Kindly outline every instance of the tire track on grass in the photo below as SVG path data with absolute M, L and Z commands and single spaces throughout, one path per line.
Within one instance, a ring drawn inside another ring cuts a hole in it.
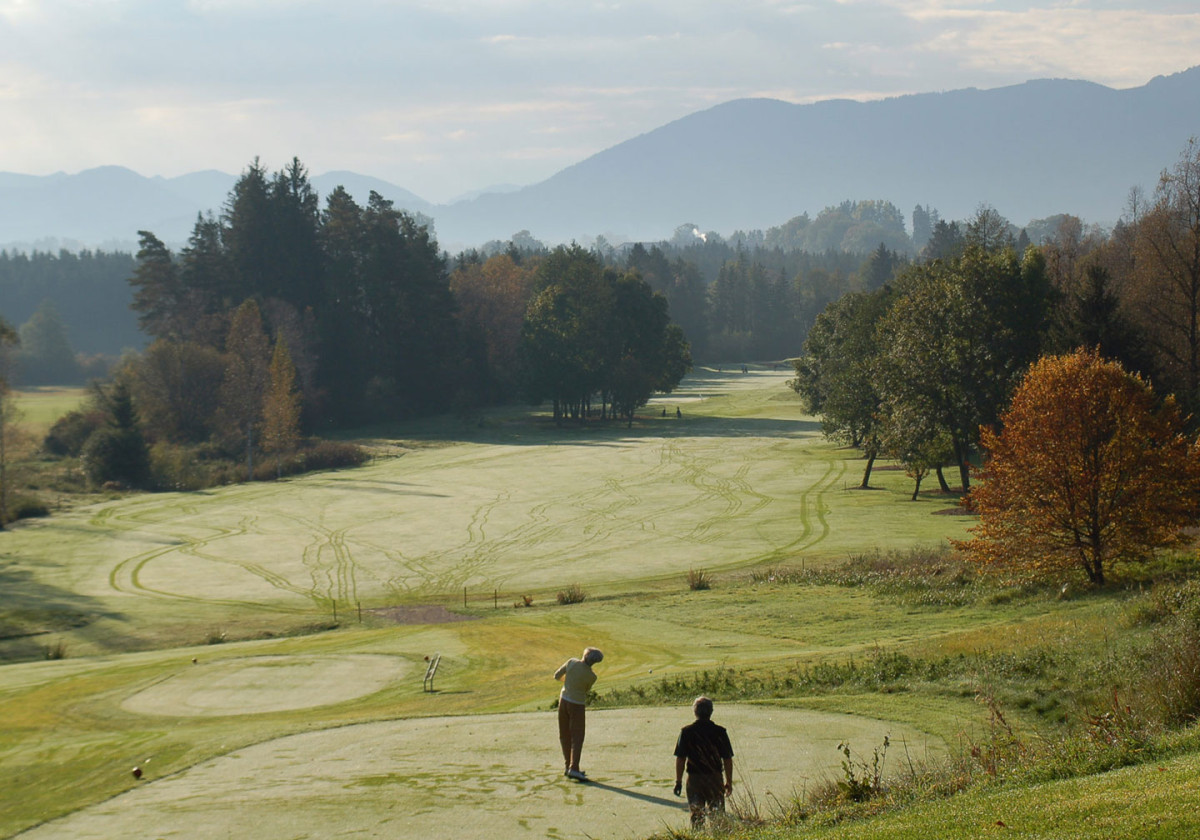
M 759 561 L 777 559 L 813 548 L 828 537 L 832 530 L 827 518 L 828 509 L 825 500 L 826 494 L 840 484 L 848 468 L 846 460 L 841 458 L 825 459 L 825 470 L 821 477 L 807 486 L 800 496 L 800 533 L 795 539 L 760 557 Z

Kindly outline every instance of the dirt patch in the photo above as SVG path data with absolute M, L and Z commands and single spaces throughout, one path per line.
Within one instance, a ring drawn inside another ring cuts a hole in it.
M 412 625 L 427 624 L 437 624 L 473 620 L 478 617 L 455 613 L 439 605 L 418 605 L 416 606 L 395 606 L 368 610 L 364 612 L 388 622 L 396 624 Z
M 933 512 L 933 515 L 958 516 L 971 516 L 975 515 L 975 512 L 963 506 L 958 506 L 939 510 Z

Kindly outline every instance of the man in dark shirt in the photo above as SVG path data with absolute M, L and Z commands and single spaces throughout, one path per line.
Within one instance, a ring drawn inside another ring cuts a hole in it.
M 726 729 L 711 722 L 713 703 L 708 697 L 700 696 L 694 702 L 692 707 L 697 720 L 681 729 L 675 749 L 676 765 L 674 793 L 680 796 L 685 768 L 687 773 L 686 791 L 693 828 L 704 824 L 706 810 L 724 810 L 724 797 L 732 793 L 733 753 Z

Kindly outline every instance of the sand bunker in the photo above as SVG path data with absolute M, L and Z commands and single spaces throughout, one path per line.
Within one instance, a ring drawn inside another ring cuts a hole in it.
M 263 656 L 222 660 L 181 666 L 180 672 L 126 699 L 121 705 L 125 710 L 141 714 L 173 716 L 215 716 L 275 712 L 335 704 L 371 694 L 402 678 L 410 670 L 406 660 L 394 656 L 360 654 L 331 656 Z
M 378 722 L 290 736 L 243 749 L 157 781 L 149 771 L 139 788 L 23 834 L 25 840 L 131 837 L 178 838 L 245 837 L 249 826 L 256 840 L 315 838 L 453 838 L 464 840 L 507 838 L 629 838 L 688 824 L 683 802 L 672 796 L 674 739 L 679 727 L 691 719 L 690 708 L 590 711 L 583 765 L 594 781 L 583 785 L 563 778 L 555 715 L 549 712 Z M 923 757 L 928 749 L 927 736 L 902 726 L 850 716 L 758 706 L 718 706 L 715 719 L 729 728 L 735 751 L 735 799 L 745 804 L 753 797 L 760 809 L 839 774 L 840 739 L 867 755 L 889 734 L 898 755 L 902 738 L 913 755 Z M 129 773 L 124 764 L 113 772 Z

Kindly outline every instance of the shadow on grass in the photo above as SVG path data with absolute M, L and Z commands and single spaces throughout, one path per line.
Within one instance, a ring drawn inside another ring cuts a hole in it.
M 590 787 L 601 789 L 644 802 L 667 806 L 677 810 L 686 808 L 686 801 L 655 796 L 634 791 L 590 779 L 585 784 Z
M 98 617 L 121 619 L 121 615 L 105 612 L 101 603 L 89 597 L 55 587 L 38 580 L 27 570 L 12 568 L 0 561 L 0 593 L 4 594 L 0 610 L 0 663 L 45 659 L 53 634 L 68 634 L 86 637 L 90 635 L 88 628 Z
M 532 411 L 527 414 L 491 421 L 481 427 L 445 419 L 435 426 L 419 423 L 376 426 L 356 431 L 364 438 L 379 438 L 395 440 L 427 440 L 482 443 L 517 446 L 566 445 L 599 447 L 616 446 L 633 439 L 646 438 L 700 437 L 726 438 L 747 437 L 807 437 L 821 434 L 821 421 L 812 419 L 796 420 L 744 417 L 687 416 L 682 418 L 639 415 L 630 429 L 620 420 L 604 421 L 593 418 L 584 423 L 568 420 L 558 427 L 550 417 Z

